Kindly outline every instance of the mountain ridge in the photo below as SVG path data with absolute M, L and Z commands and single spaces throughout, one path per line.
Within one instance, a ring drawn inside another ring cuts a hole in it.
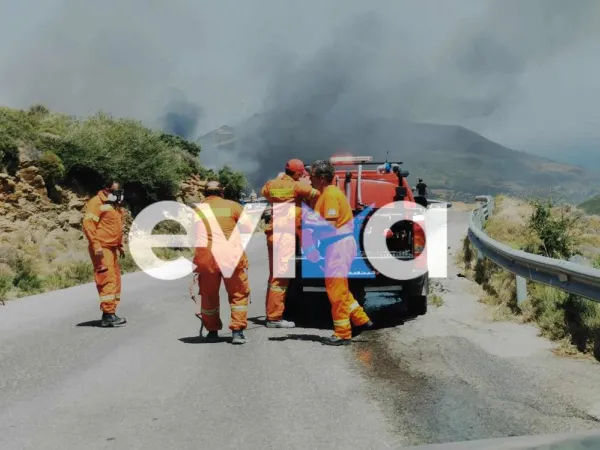
M 401 160 L 409 173 L 409 182 L 414 185 L 417 178 L 423 178 L 432 190 L 449 199 L 466 200 L 481 194 L 508 194 L 520 197 L 553 195 L 577 203 L 599 194 L 600 188 L 597 183 L 599 173 L 549 158 L 506 147 L 462 126 L 406 122 L 390 119 L 368 119 L 352 123 L 324 120 L 316 114 L 263 114 L 254 115 L 238 126 L 225 126 L 201 136 L 198 140 L 206 152 L 222 152 L 238 162 L 246 160 L 255 161 L 258 169 L 248 175 L 252 184 L 258 186 L 271 176 L 279 172 L 285 160 L 294 157 L 301 157 L 307 163 L 314 159 L 330 157 L 334 152 L 345 151 L 358 155 L 370 155 L 377 159 Z

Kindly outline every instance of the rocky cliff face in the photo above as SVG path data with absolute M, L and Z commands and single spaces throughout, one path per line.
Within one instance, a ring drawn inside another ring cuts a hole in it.
M 8 233 L 36 223 L 37 227 L 41 226 L 46 229 L 51 229 L 65 227 L 80 227 L 82 216 L 81 210 L 85 204 L 85 198 L 77 197 L 74 193 L 57 188 L 60 195 L 60 203 L 54 203 L 49 199 L 44 181 L 38 168 L 34 165 L 21 166 L 14 176 L 4 173 L 0 173 L 0 232 Z
M 58 202 L 53 202 L 48 196 L 46 185 L 38 167 L 33 159 L 27 157 L 27 152 L 22 152 L 19 170 L 12 176 L 6 173 L 0 173 L 0 233 L 7 237 L 5 233 L 10 233 L 17 230 L 42 229 L 49 231 L 61 229 L 66 231 L 70 229 L 81 229 L 84 207 L 90 196 L 82 196 L 56 186 L 55 189 L 58 194 Z M 181 188 L 177 201 L 183 203 L 195 203 L 203 201 L 206 181 L 195 176 L 182 183 Z M 128 231 L 132 218 L 128 212 L 126 222 L 126 230 Z
M 196 203 L 200 202 L 204 200 L 204 194 L 207 181 L 202 179 L 196 175 L 187 180 L 181 184 L 181 189 L 177 201 L 184 203 Z

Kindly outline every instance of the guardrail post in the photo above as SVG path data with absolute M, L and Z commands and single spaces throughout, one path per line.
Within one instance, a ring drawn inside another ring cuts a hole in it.
M 527 299 L 527 288 L 526 279 L 522 277 L 517 275 L 516 278 L 516 288 L 517 300 L 517 304 L 520 305 Z

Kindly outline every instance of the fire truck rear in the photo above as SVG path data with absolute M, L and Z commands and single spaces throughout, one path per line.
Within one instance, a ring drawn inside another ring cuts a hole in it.
M 407 314 L 414 316 L 426 314 L 429 287 L 425 248 L 425 218 L 416 202 L 422 207 L 427 207 L 426 200 L 414 197 L 406 178 L 410 174 L 401 168 L 403 162 L 373 162 L 371 157 L 354 156 L 339 156 L 330 158 L 336 169 L 334 182 L 346 194 L 354 213 L 354 233 L 357 244 L 357 253 L 348 277 L 351 290 L 355 298 L 363 304 L 368 293 L 392 293 L 405 304 Z M 301 244 L 297 245 L 295 260 L 296 266 L 296 277 L 290 281 L 286 304 L 287 316 L 291 318 L 296 309 L 310 307 L 305 302 L 310 293 L 325 292 L 324 275 L 324 248 L 317 240 L 317 248 L 321 256 L 319 261 L 311 262 L 303 254 Z M 385 275 L 376 270 L 392 260 L 412 261 L 412 275 L 394 276 Z M 385 237 L 387 251 L 369 251 L 365 246 L 365 237 L 373 233 L 379 233 Z M 370 220 L 376 212 L 389 217 L 388 226 L 378 228 L 372 224 L 379 221 Z

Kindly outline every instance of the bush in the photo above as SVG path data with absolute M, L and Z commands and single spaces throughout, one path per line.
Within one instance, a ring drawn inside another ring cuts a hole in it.
M 532 238 L 526 245 L 524 250 L 528 252 L 552 258 L 563 259 L 567 259 L 572 256 L 579 253 L 576 249 L 581 231 L 579 227 L 579 218 L 568 214 L 562 208 L 557 215 L 553 210 L 553 206 L 551 200 L 544 202 L 536 199 L 531 201 L 534 210 L 528 221 L 527 226 L 528 231 Z
M 0 171 L 4 170 L 10 174 L 14 174 L 18 170 L 19 164 L 19 157 L 18 148 L 16 143 L 14 139 L 7 135 L 3 134 L 0 129 Z
M 42 279 L 38 276 L 34 266 L 34 260 L 21 256 L 16 258 L 16 263 L 14 268 L 16 272 L 13 281 L 13 285 L 22 291 L 28 294 L 33 294 L 41 292 L 42 284 Z
M 5 303 L 3 302 L 7 299 L 7 295 L 13 286 L 13 279 L 11 276 L 4 274 L 0 274 L 0 303 Z
M 237 201 L 240 199 L 243 191 L 248 185 L 247 179 L 243 173 L 232 170 L 227 164 L 224 167 L 220 169 L 217 175 L 217 179 L 224 187 L 224 194 L 225 198 Z
M 164 133 L 160 135 L 160 139 L 171 147 L 175 148 L 177 147 L 185 151 L 194 157 L 198 157 L 201 151 L 201 147 L 195 143 L 174 135 Z
M 173 158 L 173 150 L 159 138 L 158 134 L 146 128 L 139 122 L 128 119 L 114 119 L 107 115 L 101 113 L 72 127 L 67 136 L 68 145 L 60 149 L 60 155 L 67 171 L 74 167 L 88 167 L 106 178 L 116 178 L 125 183 L 137 182 L 143 185 L 153 200 L 174 197 L 182 180 L 181 174 L 188 170 L 179 158 Z
M 472 278 L 481 285 L 487 294 L 485 302 L 504 307 L 520 317 L 524 321 L 535 321 L 546 338 L 565 342 L 580 352 L 592 354 L 600 360 L 600 304 L 562 291 L 552 287 L 532 282 L 528 283 L 528 291 L 527 300 L 519 307 L 516 303 L 515 275 L 498 266 L 486 259 L 475 262 L 476 253 L 465 237 L 462 255 L 462 262 Z M 491 229 L 495 230 L 495 237 L 502 236 L 501 241 L 509 245 L 519 242 L 525 251 L 557 259 L 565 259 L 581 253 L 578 248 L 582 230 L 580 218 L 566 207 L 555 208 L 550 200 L 545 202 L 536 199 L 529 202 L 534 209 L 526 221 L 525 232 L 517 233 L 515 224 L 492 216 L 489 221 Z M 600 258 L 593 264 L 600 268 Z
M 58 184 L 62 181 L 65 175 L 65 169 L 59 157 L 55 154 L 49 151 L 45 151 L 42 155 L 39 162 L 39 166 L 41 173 L 46 185 L 50 186 Z

